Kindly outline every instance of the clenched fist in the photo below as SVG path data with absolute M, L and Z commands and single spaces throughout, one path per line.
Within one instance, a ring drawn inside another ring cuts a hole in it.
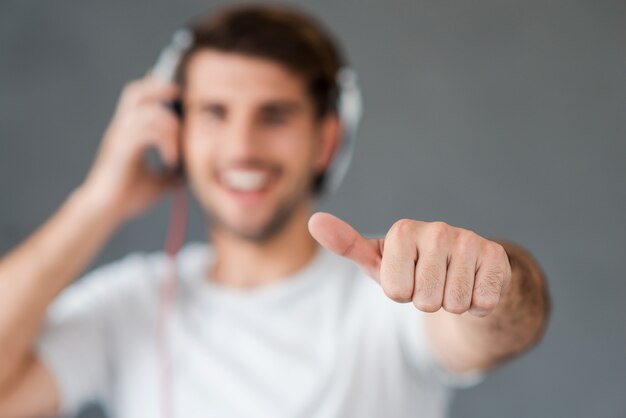
M 511 280 L 511 266 L 506 252 L 500 244 L 486 239 L 471 231 L 454 227 L 442 222 L 424 222 L 404 219 L 396 222 L 382 239 L 366 239 L 348 224 L 338 218 L 326 213 L 316 213 L 309 221 L 310 234 L 324 247 L 355 262 L 370 276 L 380 283 L 386 295 L 397 302 L 411 302 L 421 311 L 434 312 L 442 308 L 449 312 L 457 314 L 468 312 L 476 316 L 486 316 L 496 307 L 504 290 Z

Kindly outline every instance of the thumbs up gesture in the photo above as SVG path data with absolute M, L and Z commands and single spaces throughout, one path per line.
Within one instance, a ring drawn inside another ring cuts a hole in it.
M 309 220 L 309 232 L 320 244 L 333 252 L 352 260 L 381 285 L 386 295 L 397 302 L 412 302 L 417 309 L 426 312 L 435 312 L 442 308 L 451 313 L 460 314 L 467 312 L 478 317 L 485 316 L 494 310 L 511 279 L 511 268 L 507 254 L 502 246 L 496 242 L 488 240 L 471 231 L 454 227 L 442 222 L 425 222 L 405 219 L 395 222 L 384 238 L 366 239 L 347 223 L 329 213 L 316 213 Z

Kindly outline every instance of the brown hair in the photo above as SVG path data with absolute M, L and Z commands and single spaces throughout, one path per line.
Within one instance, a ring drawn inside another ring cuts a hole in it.
M 178 69 L 179 83 L 184 84 L 186 66 L 192 54 L 202 49 L 213 49 L 272 60 L 284 66 L 303 78 L 318 119 L 337 111 L 339 88 L 337 81 L 337 72 L 346 64 L 343 54 L 334 38 L 317 20 L 292 6 L 260 4 L 244 4 L 222 8 L 195 22 L 191 27 L 193 34 L 193 43 L 183 58 Z M 323 172 L 314 180 L 313 191 L 320 192 L 323 186 L 324 176 Z
M 192 26 L 193 42 L 191 47 L 184 56 L 178 71 L 179 82 L 184 83 L 185 69 L 190 57 L 200 49 L 212 49 L 269 59 L 283 65 L 304 78 L 318 118 L 336 110 L 339 91 L 336 76 L 340 68 L 345 65 L 343 54 L 335 40 L 326 29 L 314 18 L 290 6 L 259 4 L 244 4 L 222 8 L 195 22 Z

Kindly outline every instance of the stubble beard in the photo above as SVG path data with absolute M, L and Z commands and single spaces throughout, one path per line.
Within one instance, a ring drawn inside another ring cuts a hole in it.
M 281 233 L 294 217 L 306 200 L 310 198 L 312 181 L 312 177 L 308 177 L 310 178 L 298 187 L 296 191 L 279 203 L 268 221 L 259 227 L 253 228 L 239 227 L 230 223 L 222 218 L 215 210 L 211 210 L 209 215 L 213 222 L 213 227 L 218 229 L 240 240 L 256 244 L 266 244 Z

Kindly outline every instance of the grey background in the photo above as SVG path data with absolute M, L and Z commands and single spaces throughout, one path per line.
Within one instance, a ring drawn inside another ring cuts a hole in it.
M 321 205 L 367 233 L 384 231 L 399 217 L 444 221 L 491 236 L 512 238 L 530 249 L 542 264 L 548 277 L 555 304 L 547 336 L 537 349 L 492 374 L 482 386 L 459 392 L 452 408 L 452 417 L 626 417 L 626 283 L 623 264 L 626 257 L 626 141 L 626 1 L 592 0 L 363 1 L 343 2 L 326 1 L 307 2 L 304 6 L 322 18 L 343 41 L 361 78 L 366 111 L 353 166 L 339 194 Z M 143 75 L 175 28 L 215 3 L 203 1 L 38 2 L 30 1 L 0 2 L 0 254 L 15 246 L 49 216 L 81 180 L 89 166 L 124 81 Z M 168 205 L 164 202 L 144 217 L 119 232 L 96 263 L 112 260 L 132 250 L 160 250 L 164 239 Z M 204 238 L 201 212 L 195 206 L 188 238 Z

